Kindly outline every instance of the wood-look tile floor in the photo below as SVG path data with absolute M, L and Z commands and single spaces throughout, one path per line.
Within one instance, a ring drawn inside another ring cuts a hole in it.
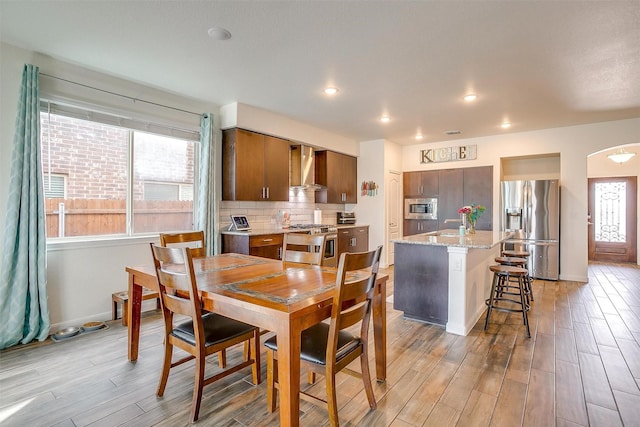
M 484 316 L 466 338 L 446 333 L 441 327 L 406 320 L 388 303 L 388 381 L 374 384 L 378 408 L 370 411 L 360 381 L 339 373 L 339 415 L 342 426 L 603 426 L 640 426 L 640 270 L 637 266 L 591 264 L 588 283 L 536 280 L 530 318 L 532 339 L 526 338 L 520 315 L 495 312 L 488 331 L 483 331 Z M 154 397 L 162 358 L 162 321 L 157 311 L 144 314 L 139 362 L 129 363 L 126 357 L 127 332 L 118 322 L 108 322 L 111 328 L 58 343 L 50 340 L 0 351 L 0 424 L 4 426 L 187 426 L 194 378 L 192 364 L 184 365 L 173 370 L 163 399 Z M 249 372 L 238 373 L 205 388 L 199 426 L 278 426 L 278 415 L 266 413 L 266 385 L 252 386 Z M 302 402 L 300 418 L 302 426 L 328 425 L 326 410 Z M 324 387 L 322 379 L 309 390 L 322 395 Z M 211 373 L 218 369 L 215 356 L 208 365 Z M 239 357 L 241 348 L 228 354 L 229 359 Z

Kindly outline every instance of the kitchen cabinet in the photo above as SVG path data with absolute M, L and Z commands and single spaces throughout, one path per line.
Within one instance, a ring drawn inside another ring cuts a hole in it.
M 439 230 L 438 229 L 438 220 L 422 220 L 410 219 L 408 220 L 404 220 L 403 227 L 403 235 L 406 236 L 425 233 Z
M 485 206 L 486 210 L 478 220 L 476 227 L 477 230 L 493 230 L 492 222 L 493 188 L 493 166 L 486 167 L 476 167 L 463 169 L 463 185 L 464 203 L 465 205 L 473 203 Z
M 240 201 L 289 201 L 289 159 L 290 141 L 241 129 L 235 128 L 223 131 L 222 146 L 222 199 Z
M 369 241 L 369 226 L 356 226 L 354 227 L 344 227 L 338 228 L 337 235 L 337 259 L 339 260 L 341 254 L 345 252 L 364 252 L 368 251 Z
M 405 172 L 403 175 L 403 180 L 404 194 L 405 198 L 422 197 L 437 197 L 439 188 L 439 176 L 438 171 L 417 171 L 415 172 Z
M 321 190 L 315 192 L 315 203 L 357 203 L 357 158 L 339 153 L 324 150 L 315 152 L 315 183 L 323 187 Z
M 444 223 L 448 219 L 460 219 L 460 214 L 458 214 L 458 209 L 463 206 L 464 201 L 463 186 L 463 169 L 446 169 L 438 171 L 439 180 L 438 201 L 438 225 L 439 229 L 456 229 L 462 224 L 459 222 L 454 222 Z
M 222 234 L 222 253 L 237 253 L 275 259 L 281 259 L 283 240 L 283 233 L 277 233 L 273 234 L 256 235 L 250 236 L 248 235 Z

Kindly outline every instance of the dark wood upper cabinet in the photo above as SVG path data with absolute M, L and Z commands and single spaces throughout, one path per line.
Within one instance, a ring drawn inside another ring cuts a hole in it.
M 405 198 L 420 197 L 437 197 L 439 188 L 439 176 L 438 171 L 419 171 L 415 172 L 405 172 L 403 175 L 403 182 Z
M 476 167 L 463 169 L 463 184 L 464 204 L 468 205 L 472 203 L 485 206 L 486 210 L 478 220 L 476 225 L 476 229 L 481 230 L 493 230 L 492 217 L 493 193 L 493 166 L 487 166 L 485 167 Z
M 456 229 L 460 226 L 460 222 L 454 223 L 445 223 L 445 219 L 459 219 L 458 209 L 463 206 L 464 201 L 463 188 L 463 169 L 446 169 L 438 171 L 439 179 L 438 206 L 438 223 L 439 229 Z
M 289 159 L 290 141 L 241 129 L 234 128 L 223 131 L 222 146 L 222 200 L 251 201 L 289 201 Z
M 339 153 L 324 150 L 315 152 L 315 183 L 323 187 L 321 190 L 315 192 L 315 203 L 357 203 L 357 158 Z

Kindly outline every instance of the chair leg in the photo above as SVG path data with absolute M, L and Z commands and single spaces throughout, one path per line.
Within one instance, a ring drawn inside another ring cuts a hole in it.
M 525 289 L 525 279 L 521 276 L 517 279 L 519 279 L 520 294 L 520 298 L 522 306 L 523 321 L 525 325 L 528 338 L 531 338 L 530 329 L 528 320 L 528 316 L 527 312 L 529 308 L 526 300 Z
M 339 427 L 338 410 L 337 405 L 337 401 L 335 381 L 335 372 L 331 372 L 327 369 L 325 375 L 326 387 L 327 403 L 330 423 L 331 427 Z
M 169 342 L 168 337 L 165 336 L 165 346 L 163 366 L 161 375 L 157 391 L 157 396 L 162 397 L 164 393 L 168 379 L 169 373 L 171 368 L 172 356 L 173 345 Z
M 194 388 L 190 419 L 193 424 L 198 419 L 200 406 L 202 397 L 204 384 L 205 364 L 205 359 L 204 355 L 199 355 L 195 357 L 195 370 L 196 368 L 195 377 Z
M 275 381 L 278 375 L 277 368 L 277 361 L 274 356 L 274 352 L 267 348 L 267 409 L 269 413 L 275 412 L 276 406 L 277 392 L 275 386 Z
M 361 368 L 362 378 L 369 405 L 371 409 L 376 409 L 377 405 L 374 394 L 372 385 L 371 380 L 367 351 L 363 351 L 363 352 L 360 356 Z
M 490 316 L 492 308 L 493 308 L 494 300 L 494 293 L 496 292 L 496 288 L 498 279 L 498 275 L 494 273 L 494 275 L 491 288 L 489 297 L 487 305 L 488 305 L 486 318 L 485 321 L 484 330 L 487 330 Z
M 249 346 L 251 350 L 248 349 L 248 358 L 244 360 L 249 360 L 249 358 L 253 357 L 254 362 L 252 366 L 252 380 L 255 385 L 259 385 L 261 382 L 261 368 L 259 347 L 260 345 L 260 337 L 259 330 L 255 329 L 254 333 L 254 337 L 250 340 L 250 344 Z
M 217 353 L 218 355 L 219 367 L 222 369 L 226 368 L 226 350 L 223 349 Z
M 316 380 L 316 373 L 312 371 L 308 371 L 307 374 L 308 380 L 308 384 L 314 384 Z
M 125 300 L 122 305 L 122 324 L 125 328 L 128 324 L 128 302 L 129 301 Z

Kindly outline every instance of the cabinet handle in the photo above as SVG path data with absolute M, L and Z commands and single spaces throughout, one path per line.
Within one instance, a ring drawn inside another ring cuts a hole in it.
M 274 240 L 271 238 L 267 239 L 263 239 L 263 242 L 270 242 Z
M 355 238 L 351 238 L 350 241 L 350 245 L 353 247 L 357 246 L 356 245 L 356 238 L 354 237 Z
M 266 187 L 266 198 L 269 199 L 270 197 L 269 187 Z
M 420 185 L 419 192 L 422 196 L 423 193 L 423 185 Z

